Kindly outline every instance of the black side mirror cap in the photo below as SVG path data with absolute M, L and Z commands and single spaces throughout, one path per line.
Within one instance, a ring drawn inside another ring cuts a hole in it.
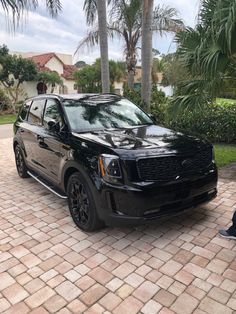
M 51 131 L 58 132 L 60 131 L 60 127 L 59 123 L 54 120 L 50 120 L 47 124 L 48 124 L 48 129 Z
M 153 114 L 149 114 L 149 118 L 150 117 L 154 124 L 157 123 L 157 120 L 155 115 Z

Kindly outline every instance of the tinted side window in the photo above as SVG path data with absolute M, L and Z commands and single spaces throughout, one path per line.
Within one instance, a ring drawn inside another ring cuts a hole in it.
M 57 101 L 53 99 L 48 99 L 46 105 L 44 115 L 43 124 L 46 129 L 48 129 L 48 122 L 50 121 L 54 121 L 58 123 L 62 128 L 62 120 L 58 105 Z
M 25 103 L 22 107 L 19 114 L 19 119 L 20 121 L 24 121 L 27 120 L 28 113 L 29 109 L 30 106 L 32 101 L 29 101 Z
M 29 122 L 38 125 L 42 125 L 42 118 L 45 102 L 45 100 L 36 100 L 32 103 L 29 114 L 28 119 Z

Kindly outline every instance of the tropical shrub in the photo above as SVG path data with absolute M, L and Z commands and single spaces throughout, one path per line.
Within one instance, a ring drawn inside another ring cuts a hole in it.
M 216 103 L 208 106 L 204 106 L 202 109 L 194 110 L 184 110 L 177 114 L 173 112 L 173 106 L 163 92 L 153 88 L 152 95 L 151 112 L 156 118 L 158 124 L 174 130 L 205 138 L 213 142 L 236 143 L 236 104 L 232 101 L 221 99 L 217 99 Z M 136 104 L 142 107 L 141 96 L 139 92 L 124 88 L 124 96 Z
M 236 104 L 229 106 L 210 105 L 212 106 L 205 107 L 201 110 L 189 111 L 186 110 L 174 117 L 169 115 L 166 113 L 164 123 L 167 127 L 190 134 L 204 137 L 213 142 L 217 142 L 236 143 Z
M 2 113 L 4 111 L 8 110 L 10 105 L 10 100 L 8 96 L 7 96 L 5 92 L 1 87 L 0 90 L 0 113 Z

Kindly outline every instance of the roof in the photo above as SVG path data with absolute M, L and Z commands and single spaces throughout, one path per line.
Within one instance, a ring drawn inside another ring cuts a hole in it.
M 62 76 L 67 79 L 69 80 L 73 80 L 74 78 L 73 74 L 77 69 L 78 68 L 74 65 L 69 65 L 63 64 L 63 72 Z
M 55 53 L 48 53 L 44 54 L 36 55 L 30 58 L 40 67 L 44 67 L 50 59 L 54 57 L 58 59 L 62 64 L 64 64 L 58 57 Z
M 74 79 L 73 74 L 76 70 L 77 68 L 75 67 L 77 66 L 64 64 L 62 60 L 53 52 L 49 53 L 37 55 L 30 57 L 30 59 L 34 61 L 36 64 L 39 70 L 39 71 L 46 72 L 53 72 L 52 70 L 45 66 L 49 60 L 51 60 L 53 57 L 57 59 L 63 66 L 63 74 L 62 72 L 61 76 L 68 80 L 72 80 Z

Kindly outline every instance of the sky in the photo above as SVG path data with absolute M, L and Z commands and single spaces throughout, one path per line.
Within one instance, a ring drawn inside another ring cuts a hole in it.
M 0 45 L 4 44 L 7 45 L 10 51 L 25 52 L 40 52 L 38 53 L 53 52 L 67 53 L 74 56 L 74 62 L 81 60 L 91 64 L 99 55 L 99 47 L 89 48 L 85 48 L 79 51 L 79 53 L 74 55 L 79 42 L 85 37 L 89 29 L 86 24 L 85 15 L 83 11 L 83 4 L 84 0 L 61 0 L 63 9 L 56 19 L 52 19 L 47 12 L 43 4 L 35 11 L 28 12 L 19 28 L 14 32 L 10 29 L 0 3 Z M 196 23 L 196 18 L 199 7 L 199 0 L 154 0 L 155 5 L 159 4 L 163 4 L 177 9 L 180 17 L 184 20 L 185 25 L 193 27 Z M 153 48 L 157 49 L 162 53 L 166 53 L 175 51 L 175 45 L 173 41 L 173 35 L 164 35 L 161 37 L 155 34 L 153 37 Z M 109 58 L 115 60 L 123 60 L 124 57 L 122 40 L 119 39 L 109 40 Z M 40 2 L 45 4 L 46 0 Z

